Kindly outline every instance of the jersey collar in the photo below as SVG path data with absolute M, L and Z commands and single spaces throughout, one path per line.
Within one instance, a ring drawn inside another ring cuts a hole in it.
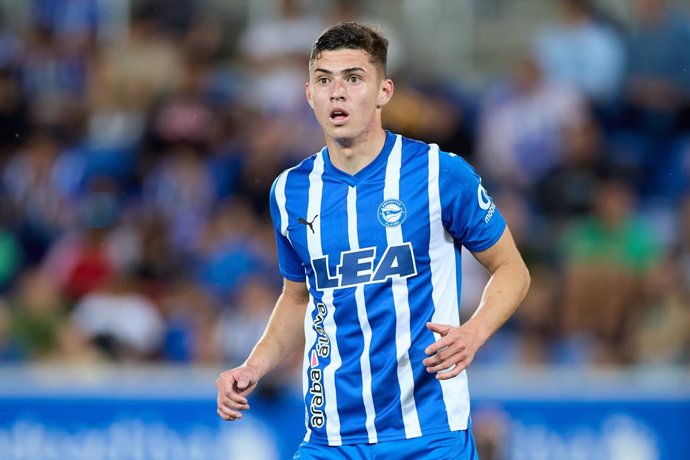
M 355 186 L 370 177 L 382 167 L 385 167 L 389 156 L 395 143 L 396 138 L 396 134 L 386 131 L 386 139 L 383 147 L 377 156 L 369 164 L 353 175 L 339 169 L 331 163 L 328 148 L 324 147 L 321 152 L 324 160 L 324 169 L 327 174 L 346 183 L 351 186 Z

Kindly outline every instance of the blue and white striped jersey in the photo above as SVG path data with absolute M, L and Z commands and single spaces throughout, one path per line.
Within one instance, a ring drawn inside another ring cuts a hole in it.
M 306 340 L 303 371 L 303 385 L 307 433 L 305 441 L 330 445 L 374 443 L 468 428 L 469 398 L 465 371 L 453 379 L 439 381 L 423 367 L 424 349 L 438 338 L 424 326 L 429 321 L 459 326 L 460 272 L 460 244 L 472 251 L 482 251 L 492 246 L 501 237 L 506 224 L 472 168 L 459 156 L 443 152 L 436 147 L 388 132 L 383 150 L 370 164 L 353 176 L 331 165 L 326 147 L 277 177 L 271 192 L 271 212 L 277 240 L 280 271 L 290 281 L 306 281 L 311 296 L 304 322 Z

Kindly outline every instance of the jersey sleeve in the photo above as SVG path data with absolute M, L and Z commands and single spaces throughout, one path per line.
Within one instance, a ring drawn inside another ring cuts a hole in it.
M 306 277 L 303 265 L 288 237 L 287 228 L 287 214 L 284 210 L 284 183 L 280 182 L 286 180 L 287 172 L 285 172 L 275 180 L 271 188 L 270 195 L 270 213 L 276 241 L 279 269 L 282 276 L 288 280 L 298 282 L 305 281 Z M 281 195 L 282 201 L 283 212 L 281 212 L 281 205 L 279 205 L 277 195 Z
M 479 252 L 487 249 L 494 245 L 502 235 L 506 227 L 506 222 L 482 184 L 481 179 L 475 171 L 463 158 L 451 153 L 439 152 L 439 182 L 442 211 L 443 225 L 456 241 L 472 252 Z

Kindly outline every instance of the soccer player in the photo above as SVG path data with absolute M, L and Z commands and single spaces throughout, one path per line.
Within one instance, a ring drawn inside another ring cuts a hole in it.
M 294 459 L 476 459 L 477 455 L 471 430 L 466 369 L 480 346 L 507 320 L 525 296 L 530 277 L 504 220 L 473 169 L 461 157 L 384 130 L 380 116 L 395 87 L 386 74 L 387 40 L 373 28 L 355 23 L 341 23 L 327 29 L 315 42 L 310 59 L 306 96 L 325 135 L 326 147 L 278 176 L 271 190 L 270 203 L 284 285 L 265 332 L 243 365 L 222 373 L 217 380 L 219 417 L 237 421 L 249 407 L 247 398 L 262 377 L 296 349 L 304 347 L 303 383 L 306 435 Z M 464 246 L 492 273 L 478 308 L 469 321 L 459 325 L 460 246 Z

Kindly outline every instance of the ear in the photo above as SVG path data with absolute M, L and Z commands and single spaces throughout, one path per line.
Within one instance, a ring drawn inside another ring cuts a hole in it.
M 381 108 L 388 103 L 392 96 L 394 91 L 394 85 L 392 80 L 388 78 L 382 80 L 380 88 L 379 93 L 377 104 L 377 108 Z
M 313 111 L 314 108 L 312 94 L 309 82 L 306 82 L 305 84 L 305 88 L 306 98 L 308 102 Z

